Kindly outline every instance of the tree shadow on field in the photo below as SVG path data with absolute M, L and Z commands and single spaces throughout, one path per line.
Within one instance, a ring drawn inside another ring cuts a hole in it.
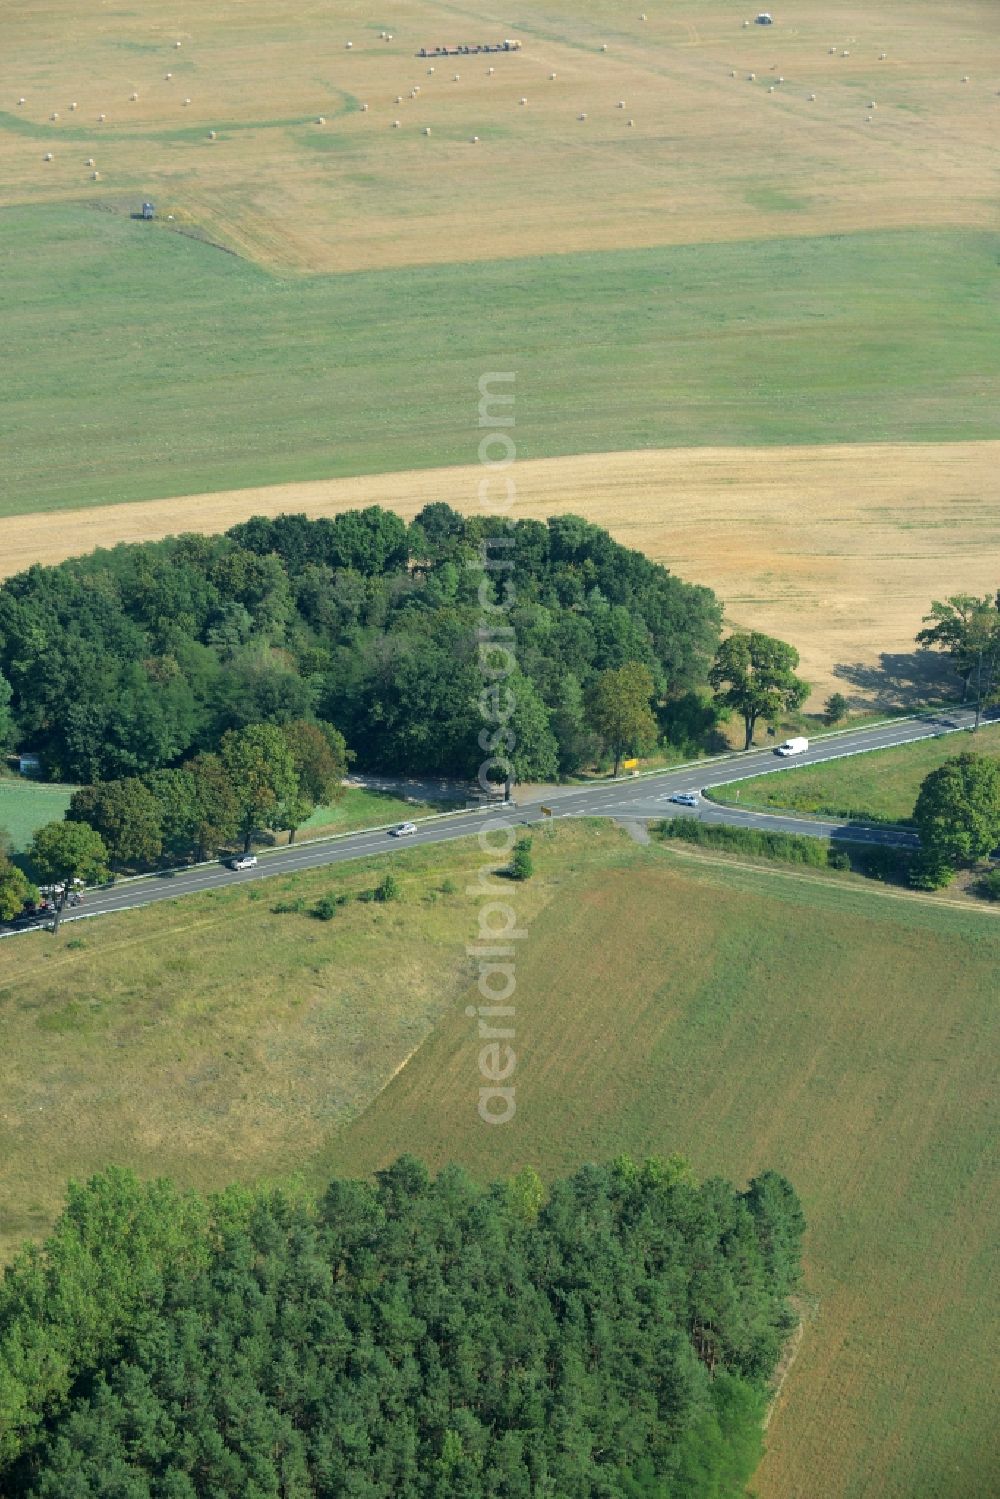
M 851 705 L 870 707 L 872 699 L 881 707 L 912 708 L 933 699 L 958 697 L 959 681 L 947 657 L 936 652 L 919 650 L 905 653 L 881 653 L 877 665 L 866 663 L 841 663 L 834 667 L 834 676 L 864 693 L 866 698 Z

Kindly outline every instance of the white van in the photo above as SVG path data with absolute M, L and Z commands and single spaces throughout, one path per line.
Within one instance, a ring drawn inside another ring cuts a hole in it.
M 803 753 L 809 749 L 809 739 L 804 737 L 794 737 L 787 740 L 776 748 L 776 753 L 780 756 L 786 757 Z

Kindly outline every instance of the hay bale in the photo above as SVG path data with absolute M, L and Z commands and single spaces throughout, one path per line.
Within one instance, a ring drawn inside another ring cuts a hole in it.
M 186 107 L 190 105 L 192 101 L 189 97 L 185 97 L 182 102 L 183 106 Z
M 477 134 L 471 138 L 471 143 L 475 144 L 479 142 L 479 138 Z
M 626 123 L 628 128 L 634 128 L 634 120 L 629 118 Z
M 400 121 L 395 119 L 392 123 L 392 128 L 396 129 L 400 128 Z
M 556 73 L 552 72 L 549 76 L 549 81 L 555 81 L 557 77 Z
M 210 130 L 208 134 L 208 139 L 211 141 L 215 141 L 217 138 L 217 134 L 215 130 Z
M 432 132 L 430 127 L 424 126 L 422 132 L 424 136 L 430 136 Z
M 455 81 L 456 82 L 460 80 L 460 75 L 457 73 L 453 75 L 453 81 Z
M 92 158 L 87 158 L 85 164 L 92 169 L 95 165 L 95 160 Z
M 70 111 L 76 111 L 78 106 L 75 101 L 69 105 Z
M 874 110 L 877 108 L 877 104 L 875 101 L 871 101 L 868 106 L 869 110 Z
M 843 50 L 840 57 L 845 58 L 850 56 L 849 50 Z
M 50 115 L 50 121 L 57 121 L 59 118 L 59 113 L 54 111 Z
M 367 112 L 369 107 L 367 102 L 362 102 L 360 105 L 361 112 Z
M 345 49 L 350 51 L 353 47 L 353 43 L 349 40 L 345 45 Z
M 523 106 L 527 105 L 527 98 L 522 96 L 519 101 L 519 105 Z
M 736 72 L 735 70 L 731 70 L 729 75 L 732 79 L 736 77 Z
M 394 101 L 397 105 L 403 102 L 402 96 L 396 96 Z
M 773 94 L 775 91 L 775 86 L 773 85 L 769 85 L 768 90 L 769 94 Z
M 434 67 L 432 66 L 427 69 L 428 75 L 433 75 L 435 71 Z
M 645 13 L 641 13 L 639 17 L 640 21 L 644 23 L 647 19 L 647 15 Z
M 100 172 L 96 170 L 91 173 L 91 180 L 96 181 L 100 180 Z
M 326 124 L 326 118 L 323 116 L 318 116 L 316 120 L 316 124 L 321 126 Z
M 106 120 L 106 114 L 102 113 L 97 116 L 99 123 L 104 123 Z
M 177 40 L 174 44 L 175 49 L 180 49 L 182 45 L 181 41 Z
M 167 72 L 165 75 L 165 80 L 168 81 L 172 80 L 173 76 L 172 72 Z
M 625 109 L 625 100 L 619 100 L 617 104 L 617 108 L 621 109 Z
M 783 76 L 779 75 L 776 81 L 779 85 L 784 83 L 785 80 Z
M 964 84 L 970 83 L 970 79 L 969 75 L 963 75 L 961 82 Z
M 602 44 L 600 50 L 605 54 L 608 50 L 608 44 Z
M 25 97 L 21 96 L 17 101 L 19 107 L 23 107 L 26 102 Z
M 51 162 L 54 158 L 52 152 L 48 152 L 44 154 L 43 159 L 46 162 Z
M 750 72 L 747 76 L 748 76 L 748 81 L 755 82 L 756 75 L 754 72 Z
M 137 92 L 133 92 L 130 96 L 130 102 L 137 102 L 139 97 Z
M 495 67 L 491 66 L 487 69 L 488 76 L 494 76 L 495 72 Z
M 579 122 L 586 121 L 587 115 L 584 111 L 577 116 Z
M 811 93 L 808 97 L 810 102 L 814 102 L 817 97 L 815 93 Z
M 836 47 L 830 47 L 828 50 L 829 55 L 835 55 L 837 50 Z
M 879 53 L 879 60 L 883 61 L 887 59 L 887 55 L 885 51 Z

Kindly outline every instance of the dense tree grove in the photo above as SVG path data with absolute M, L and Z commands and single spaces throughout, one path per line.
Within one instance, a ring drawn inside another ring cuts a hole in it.
M 0 1487 L 12 1499 L 340 1499 L 737 1499 L 759 1459 L 766 1384 L 794 1319 L 786 1298 L 797 1281 L 803 1220 L 794 1191 L 784 1179 L 767 1171 L 741 1193 L 717 1178 L 698 1185 L 679 1158 L 586 1167 L 545 1193 L 533 1171 L 483 1189 L 453 1166 L 432 1180 L 421 1163 L 405 1156 L 371 1182 L 335 1180 L 318 1204 L 293 1191 L 232 1189 L 209 1201 L 114 1170 L 70 1192 L 68 1207 L 45 1246 L 23 1252 L 0 1285 Z
M 298 515 L 252 519 L 220 537 L 185 535 L 157 543 L 115 547 L 53 567 L 35 566 L 0 586 L 0 739 L 39 752 L 49 778 L 89 784 L 143 777 L 221 753 L 225 735 L 256 725 L 282 727 L 319 721 L 336 726 L 363 765 L 413 774 L 472 775 L 481 761 L 483 675 L 477 638 L 485 607 L 513 600 L 502 616 L 516 631 L 516 670 L 505 684 L 517 701 L 511 728 L 519 779 L 575 769 L 595 748 L 586 697 L 599 675 L 638 661 L 647 668 L 656 695 L 677 698 L 704 679 L 719 638 L 721 611 L 711 591 L 686 584 L 575 516 L 510 523 L 462 518 L 444 504 L 428 505 L 411 527 L 379 507 L 314 521 Z M 511 543 L 503 555 L 513 568 L 481 572 L 484 538 L 500 535 Z M 245 827 L 251 806 L 244 800 L 237 819 Z

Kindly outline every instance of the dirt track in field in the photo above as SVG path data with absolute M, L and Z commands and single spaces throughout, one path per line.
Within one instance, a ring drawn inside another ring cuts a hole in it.
M 511 471 L 517 486 L 515 517 L 578 512 L 690 580 L 710 584 L 725 601 L 730 622 L 774 633 L 798 645 L 804 673 L 821 696 L 835 689 L 899 700 L 922 688 L 912 680 L 912 638 L 931 599 L 964 589 L 980 593 L 1000 587 L 1000 442 L 951 444 L 641 451 L 580 456 L 516 463 Z M 53 563 L 99 546 L 152 539 L 186 530 L 218 532 L 251 515 L 298 511 L 315 517 L 378 502 L 409 518 L 431 500 L 445 500 L 461 511 L 476 511 L 483 468 L 470 466 L 276 486 L 0 520 L 0 575 L 9 575 L 37 562 Z M 836 667 L 858 665 L 854 678 L 836 674 Z

